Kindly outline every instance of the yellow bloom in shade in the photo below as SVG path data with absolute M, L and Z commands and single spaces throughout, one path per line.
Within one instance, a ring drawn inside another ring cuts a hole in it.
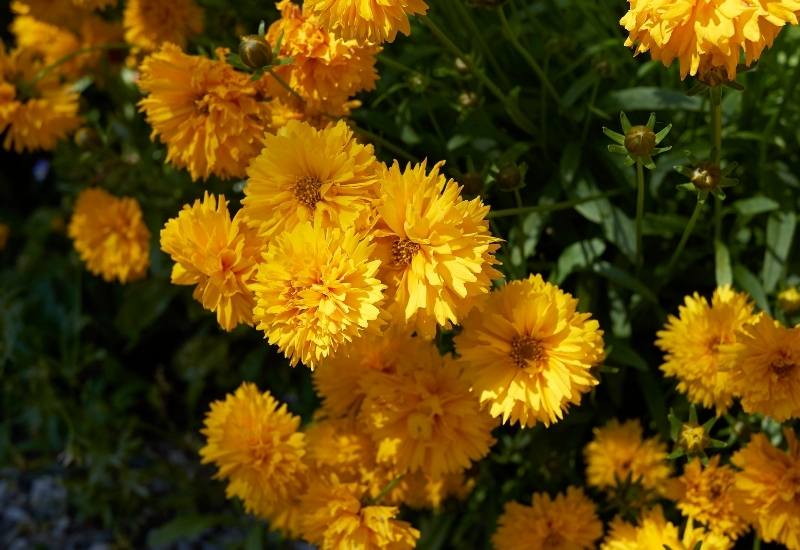
M 145 277 L 149 263 L 149 245 L 150 233 L 143 221 L 140 205 L 135 199 L 128 197 L 118 198 L 99 188 L 89 188 L 82 191 L 76 201 L 73 214 L 68 227 L 68 233 L 79 255 L 91 273 L 101 276 L 107 283 L 116 280 L 122 283 L 127 283 Z
M 636 525 L 624 521 L 617 517 L 611 522 L 610 530 L 601 546 L 601 550 L 663 550 L 667 547 L 671 550 L 696 550 L 699 543 L 703 550 L 730 550 L 734 544 L 724 536 L 712 532 L 708 532 L 701 528 L 695 528 L 691 520 L 686 526 L 682 535 L 677 526 L 666 520 L 660 507 L 657 507 L 644 513 L 640 522 Z
M 724 535 L 733 540 L 746 533 L 749 527 L 737 510 L 734 494 L 735 472 L 733 468 L 719 464 L 719 455 L 710 460 L 704 467 L 697 457 L 687 464 L 682 475 L 678 480 L 679 494 L 677 505 L 683 515 L 706 526 L 709 530 Z
M 252 324 L 252 312 L 255 305 L 254 295 L 248 286 L 253 282 L 261 252 L 261 243 L 252 230 L 243 223 L 240 214 L 231 219 L 225 196 L 216 198 L 206 192 L 202 201 L 196 200 L 192 206 L 186 205 L 176 218 L 169 220 L 161 232 L 161 247 L 176 262 L 172 270 L 171 283 L 179 285 L 196 285 L 193 297 L 207 309 L 216 312 L 219 325 L 228 332 L 241 323 Z
M 306 429 L 306 436 L 308 451 L 308 461 L 317 473 L 323 473 L 327 476 L 334 473 L 341 482 L 360 482 L 377 493 L 396 476 L 385 468 L 379 468 L 376 464 L 376 448 L 370 436 L 362 431 L 353 417 L 319 420 Z
M 269 392 L 261 393 L 253 383 L 244 383 L 232 394 L 227 395 L 225 400 L 213 402 L 206 417 L 202 432 L 206 439 L 206 444 L 200 451 L 203 464 L 212 463 L 219 468 L 215 478 L 229 480 L 229 493 L 250 502 L 253 510 L 288 501 L 303 484 L 306 467 L 302 460 L 305 453 L 305 435 L 298 431 L 300 418 L 291 414 L 285 405 L 280 405 Z
M 630 420 L 620 424 L 617 420 L 613 420 L 601 428 L 593 428 L 594 438 L 585 448 L 584 453 L 587 465 L 586 477 L 588 485 L 604 490 L 615 487 L 619 481 L 623 482 L 630 476 L 634 482 L 639 482 L 645 488 L 662 494 L 671 472 L 667 458 L 666 445 L 655 437 L 643 439 L 642 428 L 638 420 Z
M 603 536 L 603 526 L 597 515 L 594 503 L 578 487 L 569 487 L 566 492 L 553 498 L 544 493 L 533 493 L 531 507 L 514 502 L 507 503 L 498 521 L 498 527 L 491 539 L 496 550 L 587 550 L 596 548 L 595 541 Z
M 27 48 L 41 55 L 42 60 L 45 66 L 50 65 L 79 49 L 81 45 L 78 37 L 68 30 L 39 20 L 33 17 L 25 15 L 17 15 L 12 22 L 10 29 L 16 39 L 17 46 L 21 48 Z M 82 56 L 78 56 L 74 61 L 62 64 L 59 68 L 61 72 L 73 74 L 81 67 L 77 63 L 83 62 Z
M 370 258 L 374 247 L 370 238 L 356 233 L 351 229 L 326 228 L 318 215 L 313 224 L 306 222 L 272 240 L 263 256 L 253 287 L 257 302 L 254 312 L 257 328 L 263 331 L 270 344 L 277 345 L 294 366 L 301 361 L 312 369 L 342 346 L 363 334 L 369 324 L 379 317 L 378 305 L 382 301 L 384 285 L 376 278 L 379 262 Z
M 791 550 L 800 549 L 800 444 L 795 433 L 789 428 L 785 428 L 784 435 L 788 445 L 786 451 L 774 447 L 763 433 L 756 434 L 744 448 L 736 452 L 731 459 L 733 464 L 742 470 L 736 474 L 735 482 L 736 486 L 735 496 L 741 512 L 754 526 L 759 536 L 766 542 L 777 542 L 785 545 Z
M 0 223 L 0 251 L 4 250 L 7 244 L 10 233 L 10 227 L 4 223 Z
M 434 345 L 430 344 L 427 349 L 407 350 L 398 366 L 398 372 L 392 375 L 375 372 L 369 381 L 368 393 L 359 415 L 368 432 L 378 445 L 378 461 L 395 465 L 400 472 L 412 472 L 421 471 L 430 476 L 437 478 L 445 474 L 462 471 L 487 454 L 494 440 L 490 434 L 496 422 L 486 415 L 482 414 L 466 380 L 462 377 L 459 366 L 449 357 L 441 357 Z
M 301 530 L 305 539 L 323 550 L 336 550 L 345 548 L 355 550 L 387 549 L 398 550 L 414 548 L 420 533 L 408 523 L 396 519 L 399 511 L 396 506 L 364 505 L 365 488 L 357 483 L 342 483 L 334 476 L 329 479 L 320 477 L 310 484 L 308 492 L 302 497 L 303 516 L 301 522 Z
M 590 314 L 577 312 L 578 301 L 554 285 L 547 283 L 537 274 L 525 280 L 513 281 L 490 295 L 479 311 L 475 311 L 464 320 L 462 333 L 456 337 L 455 343 L 466 373 L 482 403 L 489 406 L 489 413 L 495 417 L 502 416 L 503 422 L 519 423 L 526 428 L 540 422 L 549 425 L 561 419 L 570 404 L 580 404 L 581 396 L 599 383 L 590 370 L 604 357 L 602 333 L 597 322 L 590 319 Z
M 763 313 L 756 324 L 747 326 L 739 333 L 736 343 L 724 347 L 724 367 L 728 370 L 730 383 L 734 394 L 740 397 L 744 412 L 768 415 L 779 421 L 800 417 L 800 325 L 793 328 L 787 328 Z
M 419 332 L 424 338 L 433 338 L 437 325 L 445 327 L 459 323 L 475 305 L 476 300 L 489 292 L 492 280 L 503 277 L 493 266 L 499 263 L 493 253 L 499 248 L 498 240 L 491 235 L 486 218 L 489 209 L 477 198 L 468 202 L 460 197 L 460 187 L 440 173 L 441 163 L 435 165 L 428 174 L 425 162 L 414 166 L 409 165 L 403 172 L 396 161 L 391 168 L 385 168 L 381 178 L 381 187 L 378 211 L 380 219 L 375 233 L 378 238 L 378 255 L 382 260 L 382 278 L 388 285 L 393 317 Z
M 678 378 L 678 390 L 686 394 L 691 402 L 708 407 L 715 407 L 717 414 L 723 414 L 732 403 L 733 393 L 728 372 L 720 368 L 721 346 L 735 342 L 737 331 L 755 320 L 752 303 L 747 295 L 734 291 L 728 286 L 722 286 L 715 290 L 710 303 L 697 293 L 685 298 L 684 305 L 680 306 L 678 316 L 670 315 L 664 329 L 658 332 L 656 344 L 666 354 L 661 369 L 667 376 Z
M 377 176 L 378 164 L 371 145 L 362 145 L 355 141 L 352 131 L 343 121 L 320 131 L 304 122 L 290 121 L 277 134 L 266 136 L 263 150 L 251 163 L 247 170 L 248 182 L 244 192 L 243 209 L 249 224 L 258 230 L 260 236 L 268 241 L 278 234 L 311 220 L 318 214 L 326 226 L 347 228 L 354 226 L 359 218 L 367 215 L 377 196 Z
M 778 305 L 785 313 L 791 314 L 800 311 L 800 289 L 797 287 L 791 287 L 781 291 L 778 295 Z
M 261 99 L 260 94 L 246 74 L 236 71 L 224 61 L 186 55 L 174 44 L 165 44 L 162 49 L 145 59 L 140 68 L 139 88 L 148 95 L 138 103 L 152 129 L 152 139 L 158 138 L 167 145 L 167 161 L 179 167 L 187 168 L 194 180 L 205 179 L 213 174 L 222 178 L 243 177 L 249 161 L 259 153 L 263 145 L 264 130 L 269 118 L 269 103 Z
M 113 5 L 117 4 L 118 0 L 72 0 L 75 5 L 83 8 L 95 10 L 99 10 L 107 7 Z
M 171 0 L 166 2 L 161 0 L 126 0 L 123 18 L 123 24 L 125 31 L 125 39 L 129 44 L 147 52 L 156 50 L 166 43 L 172 43 L 184 49 L 189 38 L 201 32 L 203 28 L 203 11 L 193 0 Z
M 293 539 L 301 538 L 300 523 L 303 514 L 300 497 L 306 491 L 306 474 L 296 474 L 296 479 L 292 488 L 292 494 L 281 500 L 275 500 L 274 496 L 270 494 L 272 486 L 251 486 L 247 482 L 231 480 L 226 488 L 226 497 L 230 499 L 239 499 L 247 513 L 264 520 L 268 522 L 270 530 L 280 532 Z
M 800 12 L 800 0 L 761 0 L 751 1 L 729 0 L 629 0 L 630 10 L 619 22 L 630 33 L 625 46 L 635 46 L 636 54 L 649 51 L 653 59 L 661 61 L 666 67 L 678 58 L 682 78 L 699 74 L 702 79 L 710 71 L 723 71 L 729 80 L 735 78 L 740 56 L 744 52 L 745 64 L 749 66 L 758 59 L 765 48 L 770 47 L 783 26 L 787 24 L 797 25 Z
M 428 5 L 422 0 L 306 0 L 305 5 L 306 9 L 318 16 L 321 24 L 336 34 L 346 39 L 354 39 L 360 42 L 370 42 L 377 43 L 394 41 L 398 32 L 408 36 L 410 32 L 409 16 L 427 14 Z
M 475 485 L 475 479 L 467 478 L 464 472 L 451 473 L 436 477 L 431 477 L 418 470 L 418 472 L 405 474 L 396 490 L 391 492 L 387 500 L 392 502 L 401 503 L 413 509 L 429 509 L 438 510 L 446 499 L 452 498 L 463 500 L 471 493 Z

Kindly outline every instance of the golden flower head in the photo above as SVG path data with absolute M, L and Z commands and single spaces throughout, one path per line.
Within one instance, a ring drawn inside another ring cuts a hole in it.
M 765 48 L 771 46 L 782 27 L 788 23 L 797 25 L 800 11 L 800 0 L 763 0 L 748 2 L 736 0 L 629 0 L 630 10 L 619 22 L 630 33 L 625 46 L 635 46 L 636 54 L 649 51 L 653 59 L 660 61 L 667 66 L 678 58 L 682 79 L 689 75 L 701 75 L 717 70 L 723 71 L 728 79 L 735 80 L 740 54 L 744 53 L 746 65 L 750 65 L 759 58 Z
M 191 206 L 186 204 L 177 217 L 169 220 L 161 232 L 161 246 L 174 260 L 171 279 L 174 285 L 196 285 L 193 297 L 207 309 L 216 312 L 218 322 L 223 329 L 230 331 L 241 323 L 252 324 L 252 312 L 256 302 L 249 286 L 253 281 L 261 253 L 261 242 L 238 214 L 232 220 L 228 208 L 228 204 L 224 196 L 216 197 L 206 192 L 202 201 L 196 200 Z
M 438 510 L 446 499 L 451 498 L 463 500 L 470 494 L 475 485 L 475 480 L 467 477 L 463 472 L 451 473 L 436 477 L 427 476 L 422 470 L 417 472 L 405 474 L 396 490 L 391 492 L 389 501 L 403 504 L 414 509 L 429 509 Z
M 527 428 L 539 422 L 549 425 L 561 419 L 570 404 L 580 404 L 581 396 L 599 383 L 590 369 L 604 357 L 602 333 L 597 322 L 590 319 L 590 314 L 577 312 L 577 300 L 535 274 L 525 280 L 512 282 L 491 294 L 480 309 L 467 317 L 463 324 L 463 332 L 455 338 L 456 347 L 467 374 L 482 403 L 488 405 L 492 417 L 502 416 L 503 422 L 519 423 Z
M 394 41 L 398 32 L 408 36 L 410 32 L 409 16 L 427 14 L 428 5 L 422 0 L 306 0 L 305 5 L 306 9 L 318 17 L 321 24 L 334 33 L 346 39 L 354 39 L 362 43 L 367 42 L 378 43 Z
M 594 428 L 594 437 L 584 450 L 587 466 L 587 482 L 589 486 L 604 489 L 612 488 L 630 477 L 632 481 L 640 483 L 646 489 L 663 492 L 665 484 L 671 473 L 667 458 L 666 445 L 655 437 L 643 439 L 642 428 L 638 420 L 630 420 L 620 424 L 617 420 L 613 420 L 601 428 Z
M 765 414 L 779 421 L 800 417 L 800 325 L 793 328 L 785 327 L 763 313 L 755 324 L 745 326 L 737 337 L 736 343 L 723 347 L 723 368 L 727 371 L 733 393 L 741 398 L 742 406 L 745 412 Z
M 91 273 L 102 276 L 104 280 L 110 282 L 114 280 L 125 283 L 145 277 L 149 264 L 149 245 L 150 233 L 143 221 L 140 205 L 135 199 L 128 197 L 118 198 L 99 188 L 89 188 L 82 191 L 76 201 L 73 214 L 68 227 L 68 233 L 79 255 Z
M 378 214 L 380 218 L 376 230 L 379 257 L 383 260 L 381 278 L 388 284 L 393 316 L 428 339 L 434 336 L 437 325 L 445 327 L 459 323 L 475 305 L 476 300 L 489 292 L 492 280 L 503 277 L 493 266 L 499 263 L 493 255 L 499 247 L 498 240 L 490 234 L 486 217 L 489 209 L 478 198 L 468 201 L 461 199 L 459 185 L 440 174 L 441 163 L 435 165 L 428 174 L 425 162 L 402 170 L 396 161 L 391 168 L 383 168 Z
M 733 547 L 733 543 L 722 535 L 694 527 L 693 522 L 689 521 L 681 535 L 679 528 L 666 519 L 661 508 L 657 507 L 645 512 L 639 523 L 634 525 L 616 518 L 612 521 L 609 532 L 603 542 L 600 550 L 661 550 L 665 548 L 672 550 L 696 550 L 699 544 L 703 550 L 728 550 Z
M 553 498 L 544 493 L 533 493 L 531 507 L 514 502 L 508 503 L 498 521 L 498 527 L 491 539 L 496 550 L 588 550 L 596 548 L 595 542 L 603 535 L 603 526 L 597 515 L 594 503 L 578 487 L 569 487 L 566 492 Z
M 367 216 L 377 196 L 377 176 L 378 164 L 371 145 L 362 145 L 356 142 L 352 132 L 344 121 L 320 131 L 304 122 L 290 121 L 276 135 L 266 135 L 263 150 L 251 163 L 247 170 L 248 178 L 243 205 L 243 212 L 249 224 L 258 231 L 262 238 L 269 241 L 276 235 L 313 219 L 318 215 L 327 227 L 353 227 L 359 219 Z
M 379 492 L 395 476 L 384 468 L 379 468 L 376 463 L 376 450 L 375 445 L 369 435 L 363 431 L 353 417 L 343 417 L 341 418 L 327 418 L 316 421 L 305 430 L 308 453 L 308 462 L 315 472 L 329 477 L 333 473 L 342 482 L 360 482 Z
M 678 445 L 688 453 L 702 453 L 709 443 L 710 439 L 708 434 L 704 425 L 700 425 L 696 423 L 688 422 L 681 425 L 678 437 Z
M 269 392 L 261 393 L 253 383 L 244 383 L 232 394 L 227 395 L 225 400 L 213 402 L 206 418 L 202 432 L 207 439 L 206 444 L 200 451 L 203 463 L 213 463 L 219 468 L 215 478 L 229 480 L 229 494 L 240 497 L 256 509 L 289 500 L 303 483 L 306 469 L 303 459 L 305 452 L 305 435 L 298 431 L 300 418 L 291 414 L 285 405 L 280 405 Z
M 721 346 L 733 343 L 738 330 L 755 320 L 752 303 L 746 294 L 733 291 L 729 286 L 722 286 L 715 290 L 710 303 L 703 297 L 696 293 L 685 298 L 684 305 L 680 306 L 678 316 L 670 315 L 664 329 L 658 332 L 656 344 L 666 354 L 661 369 L 667 376 L 678 378 L 678 390 L 688 395 L 689 401 L 708 407 L 715 407 L 718 415 L 724 413 L 732 402 L 733 395 L 729 374 L 720 368 Z
M 146 58 L 140 68 L 139 88 L 148 95 L 138 103 L 152 129 L 152 138 L 158 137 L 167 147 L 167 161 L 179 167 L 186 167 L 194 180 L 207 178 L 213 174 L 222 178 L 243 177 L 248 162 L 259 153 L 263 145 L 264 130 L 270 119 L 270 108 L 246 74 L 238 72 L 224 61 L 184 54 L 175 44 L 165 44 L 159 51 Z
M 203 10 L 192 0 L 126 0 L 123 18 L 123 24 L 125 31 L 125 39 L 129 44 L 146 52 L 154 51 L 167 43 L 174 44 L 185 49 L 188 39 L 192 36 L 200 33 L 203 28 Z
M 254 318 L 270 343 L 278 346 L 294 366 L 301 361 L 312 369 L 343 346 L 364 333 L 369 323 L 376 320 L 379 315 L 378 305 L 382 301 L 384 285 L 376 278 L 379 262 L 370 257 L 374 247 L 370 238 L 356 233 L 352 229 L 326 228 L 318 214 L 313 223 L 305 222 L 273 239 L 265 252 L 253 286 L 257 302 L 254 312 Z
M 109 6 L 117 4 L 118 0 L 72 0 L 73 4 L 78 7 L 93 10 L 100 10 Z
M 800 288 L 796 287 L 791 287 L 781 291 L 778 295 L 778 305 L 785 313 L 790 314 L 800 311 Z

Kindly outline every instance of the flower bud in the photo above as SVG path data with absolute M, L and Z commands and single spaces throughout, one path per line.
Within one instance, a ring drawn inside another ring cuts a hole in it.
M 468 172 L 457 177 L 459 183 L 463 186 L 463 194 L 470 198 L 476 197 L 482 193 L 484 181 L 482 175 L 478 172 Z
M 501 168 L 495 178 L 496 183 L 502 190 L 511 191 L 518 189 L 521 185 L 521 173 L 518 167 L 513 164 L 508 164 Z
M 686 422 L 681 429 L 679 443 L 681 447 L 691 454 L 701 453 L 709 444 L 709 438 L 703 426 Z
M 694 167 L 691 174 L 691 182 L 698 190 L 705 191 L 711 191 L 719 187 L 722 178 L 721 167 L 711 162 L 707 161 L 699 164 Z
M 656 146 L 656 135 L 649 127 L 642 125 L 632 126 L 625 136 L 624 145 L 627 151 L 634 157 L 647 157 L 651 155 Z
M 239 55 L 243 63 L 252 69 L 256 70 L 271 65 L 273 58 L 273 53 L 270 44 L 262 37 L 258 35 L 249 35 L 242 37 L 239 46 Z

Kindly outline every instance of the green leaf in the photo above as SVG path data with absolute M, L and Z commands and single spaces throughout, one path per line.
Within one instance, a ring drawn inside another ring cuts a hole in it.
M 733 270 L 733 277 L 736 284 L 741 288 L 750 294 L 760 309 L 767 313 L 770 312 L 769 302 L 765 291 L 757 277 L 744 266 L 737 264 Z
M 218 523 L 217 518 L 213 516 L 193 515 L 180 515 L 161 526 L 150 531 L 147 537 L 147 546 L 156 548 L 168 546 L 177 542 L 195 538 L 216 525 Z
M 777 212 L 770 215 L 767 224 L 766 248 L 762 273 L 762 279 L 764 290 L 768 293 L 773 292 L 784 274 L 789 253 L 794 237 L 796 226 L 796 216 L 794 212 Z
M 680 92 L 657 87 L 633 87 L 613 92 L 608 96 L 608 100 L 611 104 L 609 108 L 624 109 L 631 111 L 641 110 L 645 111 L 676 110 L 700 112 L 703 107 L 703 100 L 698 97 L 690 97 Z
M 593 262 L 603 254 L 606 249 L 605 241 L 598 239 L 592 239 L 574 243 L 567 247 L 562 253 L 559 258 L 556 266 L 550 277 L 553 283 L 560 284 L 574 271 L 579 268 L 586 268 L 592 265 Z
M 716 240 L 714 244 L 715 252 L 715 266 L 716 282 L 718 286 L 726 285 L 730 285 L 733 279 L 729 251 L 725 243 Z
M 647 361 L 632 347 L 624 339 L 609 339 L 608 344 L 610 350 L 607 361 L 611 364 L 617 364 L 635 369 L 641 371 L 647 371 L 649 368 Z
M 606 240 L 614 243 L 632 262 L 635 257 L 635 228 L 633 220 L 626 215 L 622 210 L 615 206 L 608 199 L 600 199 L 575 206 L 575 210 L 587 219 L 602 226 Z M 577 198 L 598 195 L 601 191 L 592 183 L 584 179 L 579 181 L 577 192 Z
M 623 270 L 606 262 L 599 262 L 594 264 L 594 271 L 600 275 L 608 279 L 619 286 L 631 290 L 640 294 L 643 298 L 652 303 L 658 303 L 658 299 L 652 290 L 646 285 L 630 274 Z
M 739 200 L 733 203 L 731 207 L 737 214 L 744 216 L 753 216 L 777 210 L 780 206 L 777 202 L 769 198 L 760 196 Z

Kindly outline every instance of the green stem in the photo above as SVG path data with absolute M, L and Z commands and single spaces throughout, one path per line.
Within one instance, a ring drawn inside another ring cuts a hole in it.
M 617 190 L 609 192 L 556 203 L 522 207 L 490 211 L 487 218 L 496 218 L 514 216 L 530 213 L 546 213 L 569 209 L 579 205 L 609 198 L 616 195 L 622 194 L 625 190 Z
M 287 82 L 270 67 L 267 71 L 281 86 L 296 98 L 303 104 L 305 104 L 305 100 L 298 92 L 294 90 L 288 82 Z
M 711 131 L 712 139 L 712 163 L 719 168 L 721 163 L 722 153 L 722 113 L 721 109 L 722 89 L 720 86 L 710 88 Z M 714 221 L 714 238 L 717 242 L 721 240 L 722 201 L 715 196 Z
M 703 200 L 698 199 L 694 211 L 685 228 L 680 241 L 671 258 L 666 271 L 666 276 L 668 279 L 674 267 L 679 259 L 689 238 L 692 233 L 701 212 L 704 204 Z
M 644 169 L 641 161 L 636 161 L 636 168 L 637 194 L 636 220 L 635 224 L 636 238 L 636 264 L 637 268 L 642 266 L 643 261 L 643 254 L 642 239 L 643 227 L 644 205 L 645 194 L 644 175 Z
M 127 49 L 131 46 L 125 43 L 112 43 L 97 45 L 81 48 L 69 53 L 47 66 L 38 71 L 30 83 L 31 86 L 35 85 L 54 70 L 64 64 L 84 54 L 104 50 Z
M 758 535 L 754 535 L 753 546 L 752 545 L 753 550 L 761 550 L 761 539 Z
M 380 491 L 378 495 L 368 501 L 368 505 L 375 505 L 380 504 L 385 497 L 394 489 L 397 487 L 402 480 L 405 474 L 401 474 L 393 479 Z
M 759 158 L 760 188 L 764 188 L 765 182 L 769 172 L 765 168 L 767 161 L 768 146 L 773 141 L 772 137 L 778 122 L 782 116 L 794 93 L 795 88 L 800 84 L 800 59 L 799 59 L 790 78 L 784 90 L 780 106 L 775 110 L 766 127 L 764 133 L 764 137 L 759 144 Z
M 399 71 L 405 72 L 418 73 L 418 71 L 382 54 L 378 56 L 378 60 L 389 67 Z
M 483 53 L 498 76 L 506 86 L 510 85 L 510 81 L 499 64 L 492 50 L 488 45 L 484 37 L 482 32 L 473 20 L 471 13 L 467 9 L 464 0 L 456 0 L 450 3 L 455 6 L 468 26 L 471 34 L 475 37 Z
M 372 141 L 390 151 L 396 155 L 406 160 L 415 163 L 419 160 L 412 154 L 379 135 L 364 128 L 359 126 L 356 131 L 367 137 Z

